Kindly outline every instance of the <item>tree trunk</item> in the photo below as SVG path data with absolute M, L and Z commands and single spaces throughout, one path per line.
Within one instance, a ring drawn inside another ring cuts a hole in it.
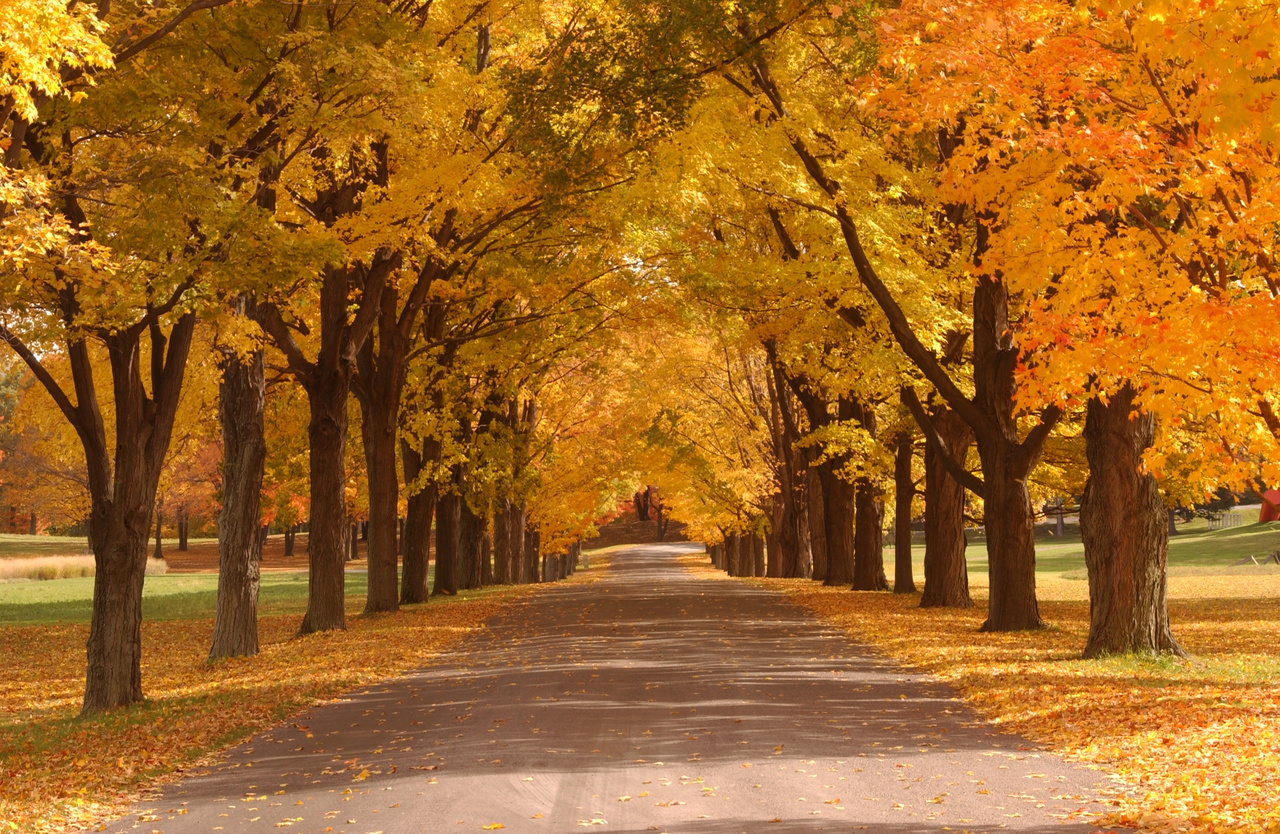
M 155 543 L 152 558 L 158 560 L 164 559 L 162 540 L 162 536 L 163 516 L 158 507 L 155 512 Z
M 1126 653 L 1156 654 L 1166 652 L 1185 654 L 1171 633 L 1167 605 L 1167 553 L 1168 547 L 1166 509 L 1155 478 L 1143 467 L 1142 456 L 1155 440 L 1155 418 L 1135 408 L 1136 391 L 1128 384 L 1106 403 L 1096 397 L 1088 401 L 1084 434 L 1090 471 L 1081 502 L 1080 521 L 1090 588 L 1091 624 L 1084 657 Z
M 920 607 L 973 607 L 969 591 L 965 551 L 967 546 L 964 529 L 964 489 L 950 474 L 945 463 L 931 446 L 927 446 L 925 454 L 926 483 L 925 500 L 926 541 L 924 566 L 925 584 Z M 939 409 L 932 418 L 934 427 L 952 459 L 963 463 L 974 436 L 966 423 L 950 409 Z
M 409 490 L 405 525 L 400 604 L 426 603 L 431 593 L 428 584 L 431 528 L 437 502 L 438 489 L 434 481 L 420 486 L 416 484 L 426 462 L 438 458 L 439 444 L 426 440 L 423 455 L 406 443 L 402 444 L 401 456 L 405 480 Z
M 912 543 L 912 511 L 915 489 L 912 467 L 914 453 L 912 433 L 904 431 L 898 435 L 895 453 L 895 518 L 894 522 L 895 578 L 893 589 L 895 593 L 914 593 L 917 589 L 914 581 Z
M 366 465 L 369 502 L 369 517 L 367 527 L 367 572 L 368 581 L 365 614 L 398 611 L 400 595 L 398 585 L 398 527 L 399 479 L 396 467 L 397 427 L 400 401 L 399 376 L 379 373 L 380 367 L 363 376 L 356 389 L 360 394 L 357 398 L 361 408 L 361 432 Z M 373 344 L 370 338 L 364 349 L 359 365 L 372 364 Z
M 458 559 L 458 589 L 474 589 L 480 587 L 483 571 L 481 563 L 481 552 L 484 527 L 484 521 L 471 507 L 465 499 L 460 504 Z
M 754 577 L 764 577 L 766 572 L 765 555 L 765 541 L 759 534 L 753 533 L 750 537 L 750 542 L 752 561 L 752 569 L 750 575 Z
M 812 562 L 811 579 L 825 582 L 828 571 L 828 553 L 822 481 L 816 465 L 811 460 L 807 470 L 807 481 L 805 493 L 807 504 Z
M 493 580 L 496 585 L 513 584 L 514 578 L 512 555 L 512 534 L 511 525 L 512 503 L 509 498 L 501 498 L 496 503 L 493 524 Z
M 884 569 L 883 550 L 883 501 L 880 489 L 871 479 L 863 477 L 855 481 L 855 519 L 853 569 L 853 590 L 880 591 L 889 589 Z
M 69 358 L 79 397 L 74 417 L 85 450 L 91 497 L 89 533 L 95 560 L 94 594 L 88 642 L 83 714 L 89 714 L 141 701 L 141 600 L 151 519 L 162 463 L 168 448 L 195 322 L 195 314 L 187 313 L 174 324 L 166 341 L 158 324 L 150 328 L 152 356 L 151 397 L 142 383 L 140 364 L 141 331 L 131 328 L 105 338 L 112 377 L 115 411 L 115 459 L 113 468 L 93 386 L 87 347 L 82 341 L 70 344 Z
M 540 532 L 532 527 L 527 527 L 524 534 L 524 543 L 526 566 L 531 582 L 539 582 L 540 546 Z M 526 517 L 526 512 L 521 512 L 521 517 Z
M 851 585 L 853 581 L 855 486 L 838 475 L 836 471 L 843 462 L 838 460 L 827 460 L 816 465 L 821 486 L 827 567 L 824 584 L 828 586 Z
M 266 454 L 263 412 L 265 389 L 263 352 L 255 351 L 243 362 L 233 355 L 223 360 L 219 402 L 219 415 L 223 438 L 223 482 L 222 509 L 218 519 L 219 568 L 216 615 L 209 659 L 257 654 L 259 650 L 257 620 L 261 551 L 258 531 L 261 524 L 260 503 Z M 286 533 L 286 555 L 292 554 L 292 534 Z
M 982 466 L 984 489 L 984 515 L 990 576 L 989 612 L 981 630 L 999 632 L 1042 628 L 1044 624 L 1039 614 L 1035 585 L 1034 512 L 1026 484 L 1027 475 L 1037 460 L 1050 424 L 1042 425 L 1037 435 L 1022 442 L 1018 435 L 1015 376 L 1018 354 L 1009 325 L 1007 288 L 997 277 L 981 276 L 974 290 L 973 332 L 975 405 L 987 417 L 982 429 L 974 431 Z M 980 236 L 985 235 L 986 225 L 980 225 Z M 979 240 L 979 252 L 986 246 Z
M 457 578 L 462 498 L 454 491 L 440 497 L 437 504 L 435 578 L 432 595 L 456 595 L 458 588 Z
M 300 634 L 345 628 L 345 571 L 348 517 L 345 493 L 345 450 L 348 424 L 347 411 L 349 376 L 343 369 L 317 369 L 306 389 L 310 411 L 308 431 L 310 463 L 309 467 L 310 503 L 308 606 L 299 630 Z
M 738 534 L 732 534 L 727 536 L 725 541 L 726 553 L 726 571 L 730 577 L 742 576 L 742 536 Z
M 284 532 L 284 540 L 283 544 L 285 557 L 291 557 L 295 555 L 295 546 L 297 530 L 297 525 L 289 525 Z
M 178 548 L 179 552 L 187 552 L 189 543 L 188 539 L 189 529 L 189 521 L 186 517 L 182 517 L 178 522 Z
M 981 630 L 989 633 L 1043 628 L 1044 624 L 1039 614 L 1035 588 L 1034 512 L 1024 479 L 1015 479 L 1007 474 L 1017 466 L 1011 459 L 1015 450 L 1005 444 L 992 444 L 985 449 L 979 448 L 985 477 L 984 516 L 990 576 L 990 591 L 988 617 Z
M 529 573 L 526 555 L 526 537 L 525 532 L 527 512 L 524 506 L 512 503 L 508 519 L 510 559 L 512 569 L 512 583 L 517 584 L 527 584 L 533 580 Z

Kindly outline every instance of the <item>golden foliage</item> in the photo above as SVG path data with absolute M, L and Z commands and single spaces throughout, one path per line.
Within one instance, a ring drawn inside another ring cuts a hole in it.
M 1088 631 L 1089 609 L 1085 600 L 1041 601 L 1041 612 L 1053 627 L 1037 632 L 978 634 L 985 609 L 919 609 L 916 596 L 852 592 L 799 580 L 767 580 L 768 587 L 786 587 L 796 601 L 864 643 L 951 683 L 979 713 L 1005 730 L 1044 744 L 1058 753 L 1117 774 L 1130 786 L 1117 792 L 1105 823 L 1153 830 L 1231 833 L 1280 831 L 1280 786 L 1274 778 L 1280 741 L 1280 648 L 1275 641 L 1274 598 L 1280 587 L 1280 575 L 1188 577 L 1188 583 L 1171 582 L 1170 614 L 1177 637 L 1194 658 L 1189 661 L 1119 657 L 1096 660 L 1078 659 Z M 1086 583 L 1060 580 L 1063 588 Z

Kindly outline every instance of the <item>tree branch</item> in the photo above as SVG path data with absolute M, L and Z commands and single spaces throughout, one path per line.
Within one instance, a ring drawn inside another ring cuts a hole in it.
M 950 476 L 964 487 L 979 497 L 985 497 L 985 482 L 965 468 L 961 462 L 955 460 L 938 433 L 935 425 L 920 401 L 914 389 L 905 385 L 901 390 L 901 400 L 908 408 L 922 431 L 929 446 L 943 463 Z

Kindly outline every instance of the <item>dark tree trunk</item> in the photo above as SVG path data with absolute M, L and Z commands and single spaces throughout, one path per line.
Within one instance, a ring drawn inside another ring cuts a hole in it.
M 284 551 L 283 555 L 286 557 L 291 557 L 295 555 L 295 546 L 297 531 L 297 525 L 289 525 L 284 532 Z
M 178 520 L 178 550 L 181 552 L 188 552 L 188 543 L 189 522 L 187 518 L 183 517 Z
M 711 561 L 712 566 L 718 569 L 722 569 L 722 565 L 724 560 L 724 543 L 712 544 L 708 549 L 708 555 Z
M 742 537 L 737 534 L 731 534 L 725 537 L 726 568 L 725 569 L 729 576 L 736 577 L 741 575 L 741 543 Z
M 524 535 L 524 543 L 526 567 L 530 582 L 540 582 L 539 575 L 540 553 L 540 532 L 531 526 L 526 528 Z M 521 512 L 523 518 L 527 513 Z
M 1086 658 L 1125 653 L 1184 653 L 1172 635 L 1168 618 L 1166 573 L 1168 544 L 1166 509 L 1155 478 L 1143 467 L 1142 454 L 1155 440 L 1155 416 L 1139 411 L 1135 405 L 1136 391 L 1128 384 L 1105 403 L 1096 397 L 1088 401 L 1084 434 L 1090 471 L 1081 502 L 1080 521 L 1090 588 L 1091 624 L 1084 654 Z
M 436 542 L 436 559 L 433 595 L 456 595 L 458 588 L 458 581 L 457 577 L 462 497 L 455 492 L 451 492 L 440 497 L 437 503 Z
M 513 582 L 511 519 L 512 507 L 510 499 L 502 498 L 496 502 L 493 527 L 493 580 L 495 584 L 505 585 Z
M 222 507 L 218 522 L 219 566 L 216 616 L 209 658 L 256 655 L 259 650 L 257 620 L 261 551 L 258 534 L 261 524 L 260 503 L 266 454 L 263 412 L 265 389 L 263 352 L 255 351 L 243 360 L 234 356 L 224 358 L 219 395 L 219 414 L 223 439 L 223 484 Z M 292 554 L 292 532 L 286 532 L 286 555 Z
M 894 523 L 895 579 L 893 589 L 895 593 L 913 593 L 917 590 L 914 581 L 912 543 L 912 509 L 915 492 L 915 483 L 912 470 L 914 447 L 912 434 L 907 430 L 898 435 L 895 452 L 895 516 Z
M 946 464 L 931 446 L 927 446 L 925 456 L 926 482 L 925 491 L 925 584 L 921 602 L 921 607 L 973 607 L 969 591 L 965 553 L 967 545 L 964 529 L 964 489 L 951 475 Z M 967 424 L 949 409 L 940 409 L 931 417 L 937 433 L 953 460 L 963 461 L 974 437 Z
M 532 581 L 532 577 L 528 570 L 528 560 L 526 554 L 526 529 L 527 512 L 524 506 L 513 503 L 510 510 L 508 521 L 510 545 L 510 559 L 512 567 L 512 581 L 516 584 L 526 584 Z
M 484 520 L 471 507 L 467 500 L 462 500 L 460 508 L 458 558 L 458 585 L 460 589 L 473 589 L 481 587 L 483 572 L 481 561 L 484 530 Z
M 1024 479 L 1014 479 L 1006 474 L 1018 466 L 1011 458 L 1016 451 L 1007 444 L 990 444 L 985 449 L 979 444 L 985 478 L 984 515 L 990 576 L 990 591 L 988 617 L 980 630 L 994 632 L 1038 629 L 1044 626 L 1039 614 L 1035 588 L 1034 512 Z
M 811 579 L 825 582 L 828 570 L 828 554 L 826 535 L 826 522 L 824 510 L 825 502 L 822 489 L 822 481 L 815 465 L 810 460 L 807 472 L 807 480 L 805 493 L 807 508 L 810 548 L 812 559 Z
M 429 440 L 424 443 L 424 455 L 406 443 L 402 444 L 401 456 L 406 484 L 410 485 L 405 525 L 403 562 L 401 584 L 401 604 L 426 603 L 431 593 L 428 585 L 431 526 L 436 507 L 438 489 L 435 482 L 417 485 L 425 463 L 438 461 L 440 444 Z
M 87 346 L 83 341 L 69 344 L 69 358 L 78 404 L 61 406 L 80 436 L 85 449 L 91 500 L 89 534 L 96 565 L 90 630 L 86 648 L 87 662 L 83 712 L 89 714 L 141 701 L 141 600 L 151 519 L 161 467 L 168 448 L 195 323 L 194 313 L 181 316 L 166 340 L 159 325 L 130 328 L 104 337 L 112 378 L 115 413 L 115 460 L 111 459 L 93 382 Z M 140 366 L 141 333 L 151 334 L 151 396 L 143 384 Z
M 492 546 L 492 540 L 488 530 L 488 524 L 482 517 L 481 522 L 481 532 L 479 554 L 481 572 L 480 573 L 480 586 L 486 586 L 494 584 L 493 577 Z
M 881 491 L 873 481 L 864 477 L 855 481 L 855 525 L 853 590 L 879 591 L 888 589 L 883 560 L 883 503 Z
M 838 475 L 836 470 L 843 464 L 842 460 L 831 459 L 816 465 L 821 485 L 827 566 L 824 584 L 828 586 L 851 585 L 853 581 L 855 486 Z
M 299 629 L 301 634 L 345 628 L 346 499 L 345 448 L 348 428 L 347 407 L 355 361 L 375 325 L 387 279 L 401 266 L 402 255 L 380 248 L 367 265 L 362 262 L 326 266 L 322 271 L 319 303 L 316 313 L 319 344 L 314 361 L 304 354 L 278 307 L 264 304 L 260 322 L 285 357 L 290 371 L 306 391 L 310 413 L 308 435 L 310 454 L 310 506 L 308 606 Z M 355 314 L 351 316 L 352 294 L 358 290 L 360 299 Z M 374 151 L 385 153 L 385 146 Z
M 750 537 L 750 545 L 752 561 L 752 569 L 750 575 L 754 577 L 761 577 L 765 576 L 766 569 L 765 560 L 765 541 L 759 534 L 753 533 Z
M 348 543 L 348 561 L 356 561 L 359 557 L 359 544 L 361 540 L 360 533 L 362 526 L 358 523 L 352 523 L 349 528 Z
M 1024 443 L 1019 439 L 1016 412 L 1016 383 L 1014 374 L 1019 356 L 1009 325 L 1007 287 L 996 277 L 984 276 L 978 280 L 974 294 L 974 403 L 986 419 L 981 430 L 975 429 L 975 437 L 982 466 L 984 489 L 984 518 L 990 574 L 989 615 L 981 630 L 997 632 L 1036 629 L 1044 625 L 1039 613 L 1035 584 L 1034 512 L 1026 485 L 1027 475 L 1037 461 L 1052 422 L 1045 423 Z M 980 226 L 980 236 L 985 234 L 986 225 Z M 980 239 L 979 250 L 985 247 Z
M 155 540 L 154 549 L 152 555 L 152 559 L 161 560 L 164 558 L 162 539 L 163 515 L 161 511 L 157 508 L 155 512 Z
M 1167 535 L 1171 537 L 1177 534 L 1176 525 L 1176 514 L 1173 508 L 1169 508 L 1167 511 Z
M 307 389 L 310 414 L 308 430 L 310 463 L 309 467 L 310 503 L 308 606 L 299 630 L 303 634 L 345 628 L 345 580 L 344 567 L 348 554 L 348 517 L 345 493 L 345 449 L 348 424 L 347 411 L 348 374 L 340 369 L 326 373 L 318 369 Z
M 37 516 L 35 512 L 31 512 L 29 515 L 29 535 L 33 536 L 37 535 L 38 529 Z
M 394 612 L 399 606 L 397 529 L 398 525 L 399 479 L 396 467 L 397 430 L 402 380 L 400 376 L 373 364 L 374 347 L 370 338 L 361 353 L 359 367 L 367 370 L 354 387 L 361 407 L 361 432 L 366 466 L 369 501 L 369 518 L 366 526 L 368 579 L 365 613 Z

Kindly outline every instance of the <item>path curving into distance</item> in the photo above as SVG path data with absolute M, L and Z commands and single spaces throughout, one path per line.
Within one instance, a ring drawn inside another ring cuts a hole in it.
M 615 554 L 610 572 L 597 582 L 560 584 L 512 605 L 481 634 L 419 672 L 353 694 L 348 700 L 319 708 L 230 752 L 218 766 L 170 787 L 106 829 L 112 832 L 338 832 L 345 834 L 448 832 L 684 832 L 702 834 L 866 831 L 881 834 L 1004 831 L 1083 834 L 1095 828 L 1063 817 L 1096 797 L 1103 776 L 1061 761 L 981 722 L 944 685 L 870 655 L 840 632 L 821 624 L 777 592 L 723 579 L 697 577 L 679 565 L 678 557 L 699 545 L 638 546 Z

